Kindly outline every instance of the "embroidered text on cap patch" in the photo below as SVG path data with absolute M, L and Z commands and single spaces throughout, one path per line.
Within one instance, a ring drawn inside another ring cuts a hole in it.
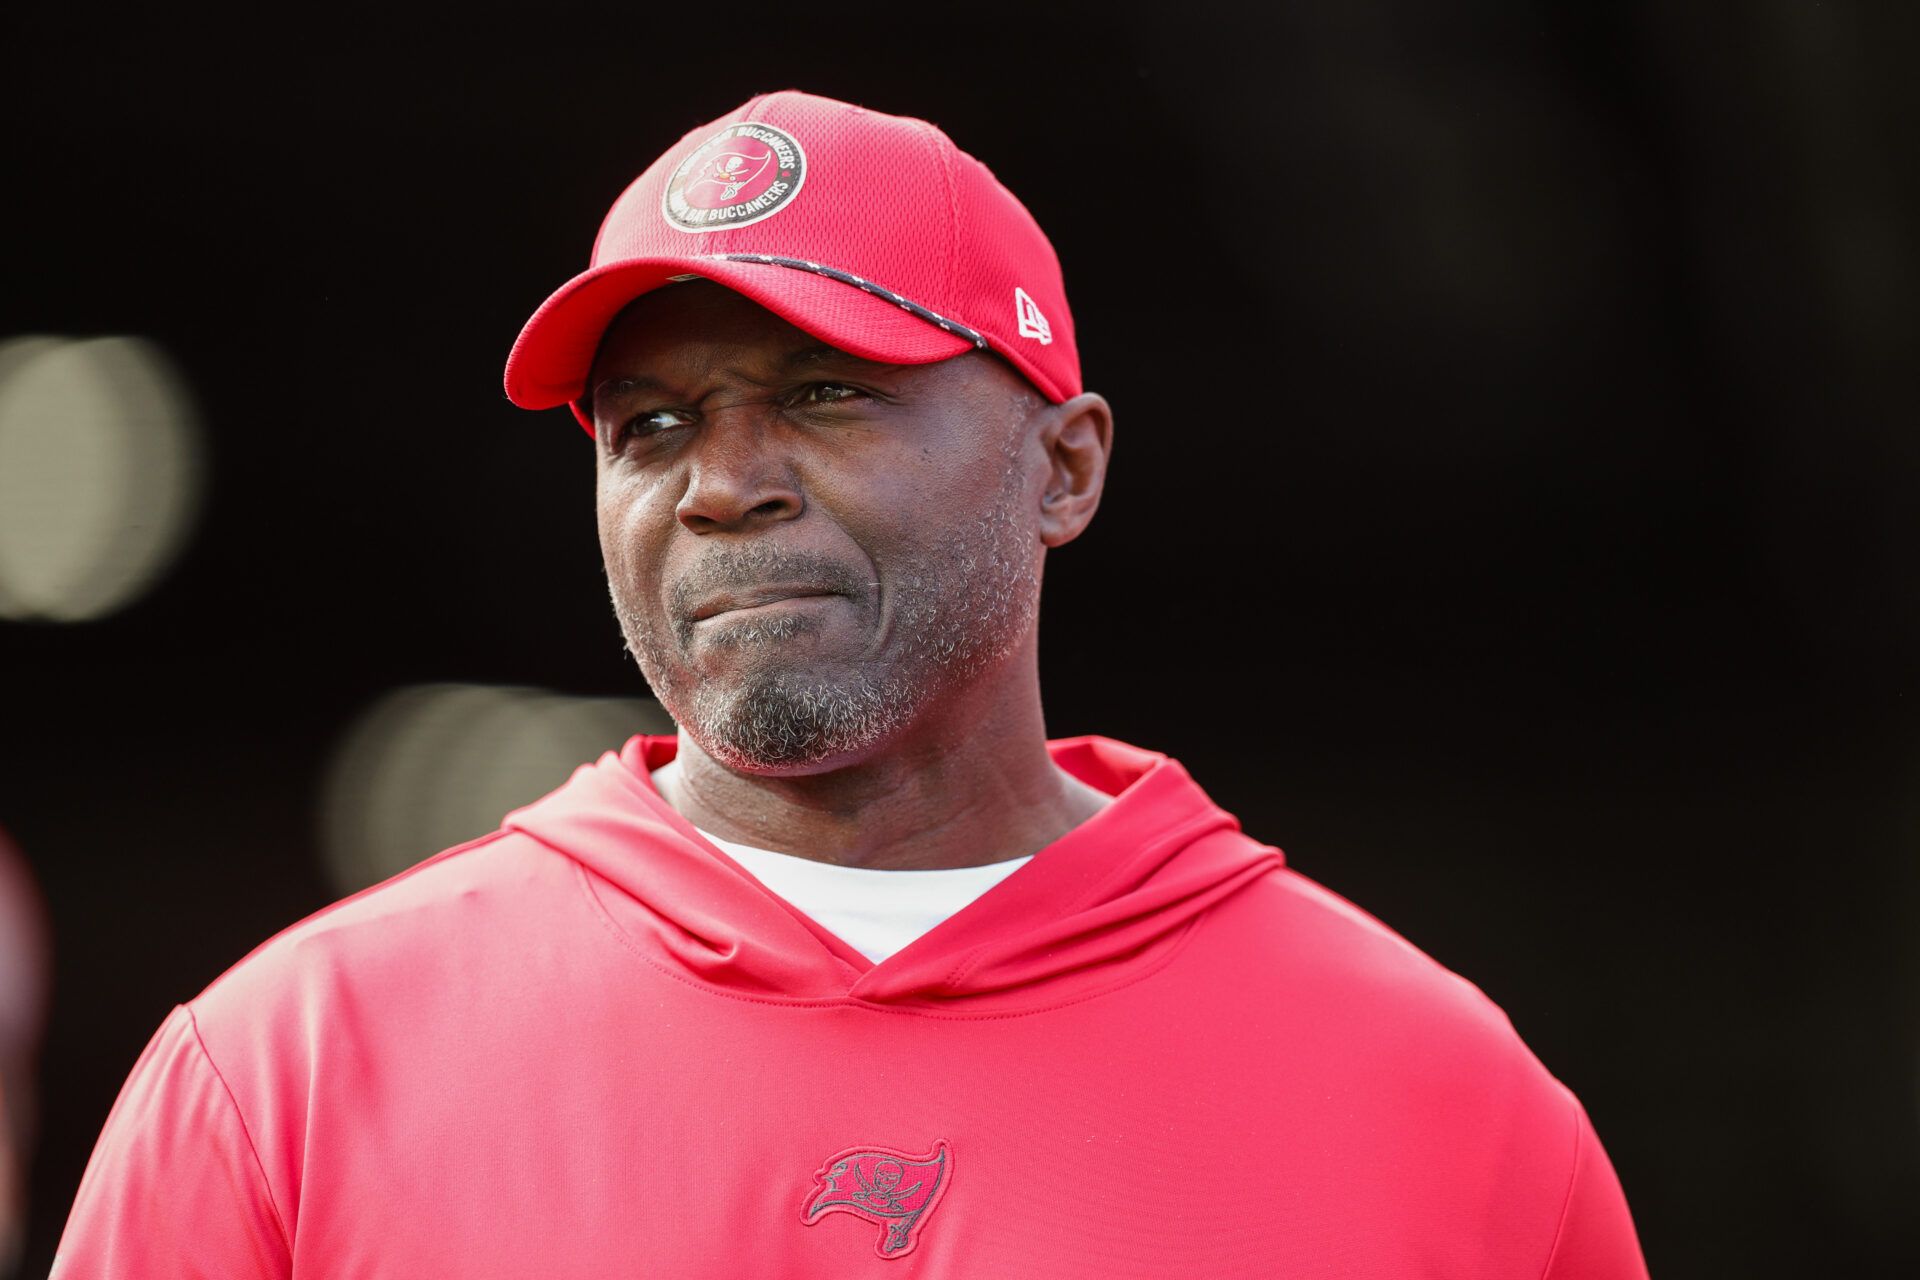
M 791 134 L 768 125 L 746 122 L 728 125 L 692 151 L 673 172 L 663 191 L 662 212 L 667 222 L 677 230 L 694 233 L 728 229 L 759 221 L 783 209 L 801 189 L 806 175 L 806 159 L 800 144 Z

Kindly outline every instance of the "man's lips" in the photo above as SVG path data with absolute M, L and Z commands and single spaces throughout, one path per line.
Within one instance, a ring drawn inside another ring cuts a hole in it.
M 691 622 L 696 623 L 721 615 L 792 600 L 838 596 L 840 592 L 815 584 L 770 584 L 747 589 L 736 589 L 715 594 L 703 599 L 688 615 Z

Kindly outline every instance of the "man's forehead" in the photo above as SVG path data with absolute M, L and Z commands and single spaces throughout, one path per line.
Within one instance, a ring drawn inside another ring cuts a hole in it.
M 588 387 L 594 393 L 634 372 L 627 366 L 677 354 L 726 355 L 730 359 L 749 359 L 773 372 L 803 372 L 809 369 L 853 365 L 882 367 L 824 342 L 750 299 L 709 281 L 675 283 L 637 298 L 608 325 L 594 361 Z
M 745 364 L 758 377 L 799 377 L 830 372 L 894 370 L 900 366 L 876 364 L 801 333 L 799 347 L 791 349 L 745 347 L 707 353 L 714 356 L 733 356 L 733 363 Z M 616 396 L 658 388 L 662 380 L 646 369 L 654 363 L 648 360 L 645 347 L 636 350 L 618 351 L 595 362 L 594 380 L 589 388 L 589 398 Z M 730 363 L 724 358 L 710 361 L 715 364 Z
M 974 350 L 924 363 L 880 362 L 854 354 L 800 328 L 754 300 L 712 281 L 693 279 L 659 288 L 631 302 L 607 327 L 591 367 L 583 400 L 585 408 L 618 396 L 688 390 L 683 382 L 722 371 L 745 382 L 766 385 L 797 379 L 840 378 L 881 382 L 903 392 L 902 377 L 932 376 L 949 395 L 959 390 L 955 375 L 966 385 L 980 379 L 1025 397 L 1033 385 L 995 352 Z

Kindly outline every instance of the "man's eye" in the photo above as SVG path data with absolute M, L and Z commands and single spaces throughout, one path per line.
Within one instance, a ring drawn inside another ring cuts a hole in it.
M 798 402 L 804 404 L 816 404 L 835 403 L 864 397 L 866 393 L 851 385 L 827 382 L 809 384 L 801 389 L 797 397 Z
M 618 444 L 632 438 L 651 436 L 676 426 L 691 424 L 694 420 L 693 415 L 682 410 L 670 409 L 658 409 L 638 414 L 617 425 L 614 434 L 614 443 Z

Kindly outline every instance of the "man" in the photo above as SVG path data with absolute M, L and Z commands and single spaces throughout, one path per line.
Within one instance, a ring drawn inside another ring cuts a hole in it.
M 587 270 L 539 308 L 509 358 L 508 394 L 527 408 L 569 405 L 595 439 L 600 533 L 616 615 L 642 671 L 683 732 L 632 740 L 502 827 L 283 932 L 168 1019 L 133 1072 L 90 1164 L 63 1244 L 58 1276 L 1314 1276 L 1633 1277 L 1645 1274 L 1618 1184 L 1579 1104 L 1535 1062 L 1485 997 L 1243 835 L 1170 758 L 1099 738 L 1045 742 L 1037 677 L 1036 614 L 1044 556 L 1085 529 L 1099 501 L 1111 443 L 1109 406 L 1081 389 L 1072 323 L 1053 251 L 1024 207 L 934 127 L 793 92 L 759 97 L 669 149 L 613 206 Z
M 44 1027 L 50 974 L 49 927 L 42 899 L 29 866 L 4 829 L 0 831 L 0 1276 L 13 1274 L 25 1244 L 27 1213 L 27 1177 L 38 1123 L 36 1081 L 38 1050 Z

